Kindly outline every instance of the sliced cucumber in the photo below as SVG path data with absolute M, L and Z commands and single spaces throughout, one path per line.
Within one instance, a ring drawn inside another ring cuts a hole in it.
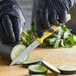
M 23 67 L 27 68 L 27 67 L 31 65 L 38 64 L 41 62 L 42 58 L 39 59 L 29 60 L 23 63 Z
M 11 55 L 11 59 L 14 60 L 23 50 L 24 52 L 25 47 L 26 49 L 25 45 L 19 44 L 15 46 L 12 50 Z M 15 64 L 21 64 L 26 61 L 27 61 L 28 57 L 28 55 L 26 56 L 18 62 Z
M 76 66 L 66 65 L 60 65 L 57 67 L 61 72 L 61 74 L 75 74 L 76 72 Z
M 47 68 L 42 65 L 38 64 L 34 65 L 29 66 L 28 70 L 29 68 L 29 75 L 36 74 L 44 74 L 44 76 L 47 72 Z
M 42 64 L 46 67 L 51 71 L 57 74 L 61 73 L 60 72 L 58 69 L 51 64 L 43 60 L 42 59 Z

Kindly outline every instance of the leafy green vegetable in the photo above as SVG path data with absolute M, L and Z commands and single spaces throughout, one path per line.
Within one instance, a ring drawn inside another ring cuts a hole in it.
M 43 44 L 42 44 L 38 47 L 51 47 L 55 48 L 62 47 L 71 47 L 75 45 L 76 43 L 76 36 L 70 32 L 70 31 L 65 25 L 61 25 L 63 26 L 60 26 L 58 30 L 54 32 L 54 33 L 44 40 Z M 34 19 L 32 25 L 33 23 L 32 28 L 30 31 L 26 31 L 24 28 L 23 30 L 21 38 L 22 43 L 27 46 L 29 46 L 35 39 L 36 36 L 37 38 L 36 29 L 36 25 L 35 20 L 37 19 Z
M 70 31 L 65 25 L 61 25 L 63 26 L 60 26 L 58 30 L 56 31 L 50 36 L 46 39 L 45 39 L 43 44 L 39 46 L 45 47 L 48 46 L 48 47 L 52 47 L 51 46 L 55 48 L 61 47 L 65 47 L 65 48 L 69 47 L 73 47 L 76 43 L 76 36 L 70 32 Z M 42 45 L 46 44 L 45 45 L 45 46 Z
M 30 45 L 33 41 L 33 36 L 31 32 L 32 31 L 28 31 L 25 29 L 23 29 L 21 37 L 21 41 L 26 47 Z

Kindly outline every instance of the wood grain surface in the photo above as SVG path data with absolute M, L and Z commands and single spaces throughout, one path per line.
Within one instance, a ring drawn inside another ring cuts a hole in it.
M 38 48 L 32 51 L 29 56 L 29 60 L 33 59 L 42 58 L 46 61 L 55 66 L 55 67 L 61 64 L 65 64 L 74 65 L 76 66 L 76 46 L 72 47 L 74 48 L 61 48 L 57 49 L 47 48 Z M 10 63 L 7 61 L 1 58 L 0 59 L 0 76 L 29 76 L 28 69 L 24 68 L 20 65 L 9 66 Z M 47 75 L 48 76 L 56 76 L 51 72 L 49 71 Z M 57 75 L 60 76 L 76 76 L 76 74 L 72 74 L 74 75 Z

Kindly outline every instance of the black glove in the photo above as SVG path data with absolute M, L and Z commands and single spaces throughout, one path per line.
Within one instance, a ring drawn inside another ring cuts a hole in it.
M 74 3 L 74 0 L 38 0 L 38 5 L 36 11 L 36 21 L 37 31 L 38 37 L 42 37 L 43 34 L 45 29 L 47 29 L 52 32 L 54 31 L 52 27 L 52 25 L 57 25 L 58 26 L 64 24 L 62 23 L 66 23 L 66 16 L 69 9 Z
M 20 37 L 22 30 L 23 27 L 25 23 L 25 18 L 24 20 L 23 14 L 20 7 L 19 6 L 16 1 L 17 0 L 4 0 L 0 1 L 0 41 L 4 44 L 8 44 L 19 43 L 20 41 Z

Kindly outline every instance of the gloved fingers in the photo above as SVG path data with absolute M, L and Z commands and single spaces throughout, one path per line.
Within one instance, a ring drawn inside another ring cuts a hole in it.
M 50 32 L 54 32 L 54 30 L 53 29 L 52 26 L 50 26 L 50 24 L 48 23 L 47 26 L 46 23 L 43 25 L 40 24 L 38 25 L 38 24 L 36 24 L 37 25 L 37 35 L 38 35 L 38 37 L 40 37 L 41 38 L 43 36 L 44 32 L 47 29 L 48 31 L 50 31 Z M 46 21 L 45 21 L 46 22 Z
M 50 0 L 48 1 L 48 4 L 51 4 L 49 5 L 51 8 L 49 8 L 50 11 L 52 9 L 53 11 L 56 10 L 57 11 L 58 21 L 59 21 L 59 23 L 65 23 L 66 22 L 66 15 L 68 10 L 69 10 L 69 3 L 71 2 L 69 0 Z M 57 22 L 55 22 L 55 20 L 52 21 L 53 24 L 54 22 L 57 23 Z M 53 5 L 51 6 L 51 5 Z M 52 8 L 53 8 L 53 9 Z M 52 12 L 52 11 L 51 11 Z M 55 14 L 55 13 L 54 14 Z M 61 24 L 60 25 L 61 25 Z
M 37 32 L 38 37 L 42 37 L 44 32 L 46 29 L 50 31 L 51 32 L 53 32 L 54 31 L 52 27 L 53 26 L 50 26 L 48 19 L 48 14 L 47 10 L 44 9 L 42 12 L 37 12 L 36 19 Z
M 48 21 L 47 28 L 46 29 L 51 32 L 54 32 L 54 30 L 52 26 L 51 22 Z
M 59 19 L 60 23 L 66 23 L 67 19 L 67 10 L 62 10 L 61 14 L 60 12 L 59 15 Z
M 2 19 L 0 19 L 0 42 L 5 43 L 7 43 L 7 39 L 5 35 L 4 29 L 2 25 Z
M 37 28 L 37 35 L 40 39 L 42 37 L 44 32 L 44 28 L 42 26 L 38 25 Z
M 0 20 L 0 41 L 2 41 L 4 35 L 4 31 L 3 31 L 1 19 Z
M 48 18 L 44 19 L 40 19 L 36 21 L 37 31 L 37 33 L 38 37 L 42 37 L 44 32 L 46 29 L 50 31 L 50 32 L 54 32 L 54 31 L 52 27 L 51 25 L 50 27 L 49 21 L 46 19 Z
M 50 25 L 52 24 L 53 25 L 59 26 L 60 24 L 60 23 L 57 19 L 57 12 L 56 11 L 52 6 L 51 10 L 49 7 L 48 12 L 48 17 Z
M 15 42 L 18 43 L 20 42 L 20 37 L 22 29 L 23 28 L 19 25 L 21 25 L 20 20 L 20 19 L 16 17 L 10 16 L 10 17 L 12 21 L 12 23 L 13 27 L 12 25 L 13 29 L 15 38 Z
M 54 31 L 51 24 L 49 22 L 48 18 L 46 16 L 45 20 L 44 18 L 42 22 L 44 23 L 42 25 L 44 30 L 46 30 L 46 29 L 51 32 L 55 32 Z
M 5 40 L 6 40 L 8 41 L 4 43 L 10 44 L 14 42 L 15 40 L 15 38 L 12 26 L 12 22 L 9 16 L 7 15 L 6 15 L 2 17 L 2 25 L 5 36 Z
M 37 28 L 37 35 L 38 35 L 38 37 L 42 37 L 43 36 L 44 30 L 45 29 L 45 26 L 44 25 L 46 25 L 45 18 L 46 18 L 46 11 L 44 7 L 42 7 L 42 4 L 40 3 L 40 5 L 39 8 L 37 9 L 37 11 L 36 11 L 36 28 Z M 41 6 L 41 7 L 40 6 Z M 40 9 L 39 8 L 40 8 Z
M 45 31 L 46 29 L 49 30 L 50 32 L 54 32 L 54 31 L 51 24 L 49 23 L 48 16 L 48 11 L 46 9 L 45 16 L 42 21 L 44 23 L 42 25 Z
M 38 15 L 37 13 L 36 18 L 36 23 L 37 33 L 38 37 L 42 37 L 44 32 L 44 27 L 43 26 L 44 22 L 43 24 L 43 19 L 41 19 Z

